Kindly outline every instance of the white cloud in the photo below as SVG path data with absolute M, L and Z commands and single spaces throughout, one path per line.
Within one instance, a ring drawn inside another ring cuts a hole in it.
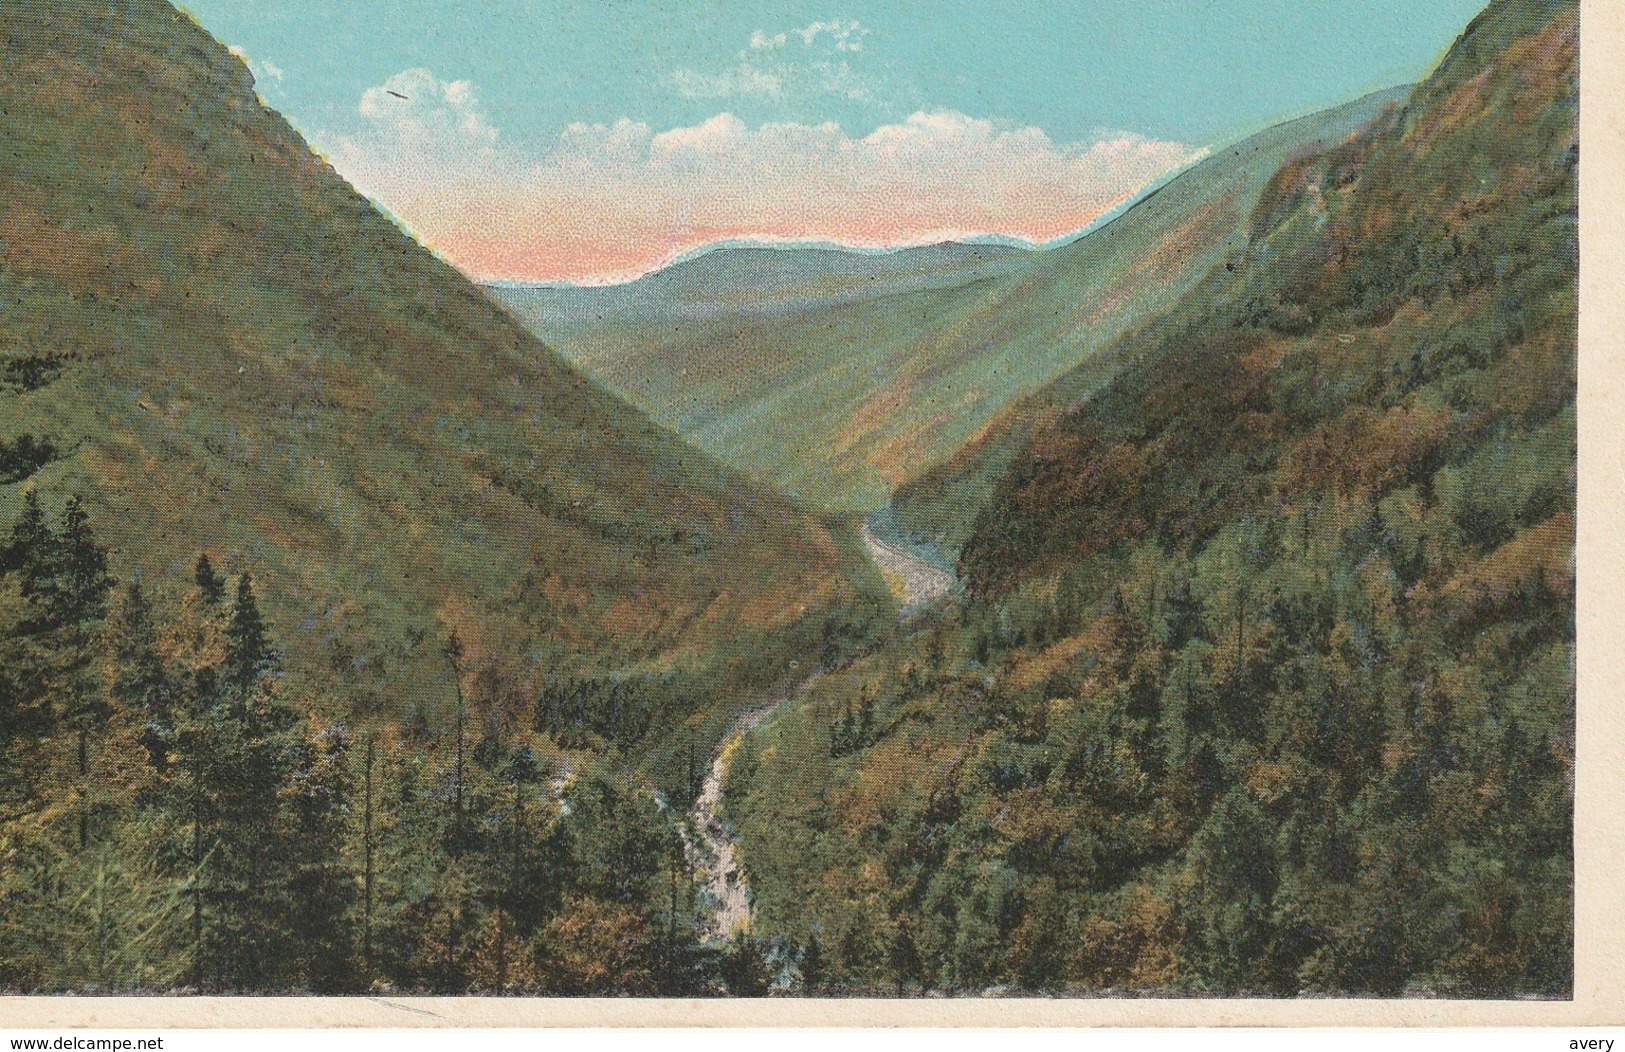
M 612 125 L 579 122 L 568 125 L 560 135 L 557 146 L 549 157 L 550 163 L 563 168 L 585 169 L 604 166 L 623 167 L 640 163 L 647 158 L 652 137 L 650 126 L 623 116 Z
M 739 52 L 737 66 L 714 73 L 683 67 L 670 74 L 670 82 L 683 97 L 709 99 L 832 96 L 857 101 L 871 100 L 874 93 L 866 78 L 849 63 L 863 48 L 863 41 L 871 32 L 855 20 L 833 19 L 773 33 L 759 28 L 752 33 L 747 48 Z M 785 51 L 792 37 L 800 40 L 802 48 Z
M 381 85 L 368 88 L 361 97 L 358 112 L 372 124 L 374 130 L 402 141 L 420 144 L 464 138 L 475 144 L 488 144 L 497 141 L 498 131 L 487 120 L 474 85 L 467 80 L 441 81 L 429 69 L 415 68 L 396 73 Z
M 830 43 L 838 52 L 854 52 L 862 50 L 864 38 L 870 34 L 870 30 L 863 28 L 857 20 L 843 20 L 838 18 L 827 22 L 817 21 L 793 31 L 802 39 L 804 46 L 811 47 L 821 35 L 827 35 Z
M 1182 144 L 1116 132 L 1086 142 L 1056 143 L 1041 129 L 946 110 L 920 111 L 862 134 L 849 133 L 839 123 L 766 122 L 753 127 L 726 110 L 691 126 L 660 130 L 625 116 L 611 123 L 574 123 L 541 152 L 506 143 L 482 106 L 478 87 L 467 80 L 445 80 L 426 69 L 409 69 L 363 92 L 357 104 L 358 132 L 313 137 L 339 171 L 409 225 L 425 241 L 477 276 L 536 279 L 632 276 L 703 243 L 735 237 L 808 238 L 871 246 L 923 243 L 977 234 L 1003 234 L 1042 242 L 1080 228 L 1162 176 L 1200 156 Z M 831 78 L 827 91 L 840 87 L 840 62 L 805 72 Z M 760 90 L 735 72 L 730 91 Z M 838 41 L 826 26 L 814 38 Z
M 349 133 L 312 133 L 312 142 L 355 186 L 407 220 L 448 209 L 474 209 L 512 163 L 502 146 L 500 133 L 483 108 L 477 86 L 466 80 L 443 80 L 428 69 L 416 68 L 399 72 L 362 93 L 355 112 L 361 118 L 359 129 Z M 424 231 L 435 226 L 431 223 L 421 223 Z
M 727 111 L 694 125 L 657 131 L 639 120 L 572 124 L 538 157 L 462 127 L 455 102 L 460 92 L 439 81 L 391 81 L 406 94 L 439 85 L 429 102 L 455 111 L 441 122 L 379 114 L 381 99 L 371 99 L 373 135 L 341 141 L 333 163 L 435 247 L 478 277 L 565 279 L 641 273 L 682 251 L 719 239 L 743 237 L 822 239 L 867 246 L 926 243 L 976 234 L 1003 234 L 1040 242 L 1076 230 L 1199 154 L 1183 145 L 1120 132 L 1089 142 L 1056 143 L 1043 130 L 946 111 L 922 111 L 857 136 L 835 123 L 767 122 L 754 127 Z
M 811 74 L 817 78 L 818 85 L 824 93 L 856 101 L 870 101 L 875 94 L 868 81 L 844 61 L 832 62 L 819 61 L 809 67 Z
M 679 69 L 672 74 L 672 82 L 684 97 L 713 99 L 756 96 L 769 97 L 778 96 L 785 86 L 783 73 L 765 70 L 747 62 L 741 62 L 736 68 L 717 74 L 707 74 L 688 69 Z

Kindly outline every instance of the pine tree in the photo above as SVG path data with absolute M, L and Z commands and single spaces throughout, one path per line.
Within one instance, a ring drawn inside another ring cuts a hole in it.
M 29 567 L 32 561 L 41 557 L 54 544 L 54 536 L 41 505 L 37 489 L 31 485 L 24 490 L 22 512 L 13 526 L 9 541 L 0 552 L 0 573 L 14 573 Z
M 856 733 L 852 704 L 848 699 L 841 718 L 831 725 L 830 738 L 830 755 L 835 758 L 853 750 Z
M 363 884 L 362 955 L 363 979 L 369 979 L 373 976 L 375 963 L 373 933 L 376 863 L 375 804 L 374 781 L 376 766 L 376 736 L 369 732 L 366 741 L 363 782 Z
M 1171 591 L 1166 601 L 1167 617 L 1165 624 L 1165 644 L 1169 650 L 1179 650 L 1194 639 L 1204 638 L 1202 601 L 1194 595 L 1190 582 L 1186 579 Z
M 67 500 L 63 516 L 58 572 L 60 576 L 60 619 L 72 625 L 99 620 L 105 616 L 107 598 L 112 588 L 112 580 L 108 572 L 107 552 L 96 540 L 80 498 L 73 496 Z
M 206 552 L 199 556 L 195 567 L 194 580 L 204 599 L 211 604 L 218 604 L 224 600 L 226 593 L 225 579 L 216 572 Z
M 239 578 L 237 593 L 226 635 L 226 682 L 240 691 L 246 692 L 273 667 L 275 657 L 267 627 L 258 609 L 251 575 L 245 571 Z
M 453 816 L 450 851 L 453 858 L 460 856 L 467 838 L 465 804 L 466 703 L 462 685 L 464 647 L 459 635 L 453 630 L 448 637 L 444 652 L 453 674 L 456 699 L 453 786 Z
M 507 989 L 510 930 L 510 919 L 517 921 L 522 910 L 529 904 L 524 902 L 528 832 L 525 789 L 540 780 L 540 769 L 535 752 L 528 746 L 522 745 L 514 750 L 504 772 L 512 787 L 511 819 L 507 833 L 505 857 L 496 866 L 499 885 L 495 912 L 496 987 L 499 993 Z M 539 918 L 527 918 L 523 934 L 533 931 Z
M 7 667 L 11 702 L 0 719 L 8 728 L 31 722 L 36 729 L 46 730 L 54 719 L 74 720 L 82 729 L 105 718 L 108 712 L 98 677 L 91 674 L 98 655 L 97 641 L 112 581 L 108 573 L 106 550 L 97 543 L 81 503 L 74 497 L 69 499 L 58 529 L 52 529 L 46 521 L 36 491 L 26 493 L 24 509 L 7 548 L 7 563 L 16 567 L 17 594 L 23 602 L 22 613 L 0 655 L 0 665 Z
M 826 967 L 821 943 L 816 934 L 811 934 L 802 949 L 799 961 L 802 989 L 808 993 L 817 993 L 821 991 L 826 981 Z
M 342 725 L 334 725 L 313 734 L 302 728 L 292 768 L 291 817 L 288 844 L 293 853 L 289 885 L 288 924 L 299 962 L 299 978 L 317 993 L 335 993 L 356 989 L 358 982 L 355 909 L 357 896 L 354 875 L 344 863 L 342 847 L 346 838 L 352 786 L 348 763 L 349 737 Z
M 1107 636 L 1112 652 L 1111 668 L 1114 676 L 1119 679 L 1125 678 L 1147 643 L 1147 634 L 1142 623 L 1130 607 L 1119 585 L 1114 591 L 1106 621 Z
M 529 746 L 521 746 L 508 773 L 514 782 L 516 812 L 513 827 L 516 836 L 511 845 L 511 873 L 508 879 L 504 907 L 514 919 L 517 935 L 527 937 L 542 926 L 560 907 L 566 846 L 562 824 L 545 822 L 545 817 L 533 814 L 533 789 L 546 777 Z
M 470 974 L 466 933 L 472 893 L 465 868 L 450 855 L 449 819 L 441 785 L 432 768 L 415 756 L 397 755 L 390 775 L 383 780 L 387 791 L 382 798 L 382 812 L 388 816 L 375 833 L 375 899 L 373 903 L 372 974 L 406 988 L 449 993 L 467 992 Z
M 150 694 L 161 686 L 164 676 L 163 660 L 158 650 L 156 628 L 154 624 L 151 603 L 147 598 L 139 578 L 132 578 L 126 586 L 117 612 L 113 636 L 115 664 L 112 691 L 114 699 L 126 707 L 136 709 L 145 707 Z
M 838 661 L 839 653 L 838 625 L 835 617 L 827 617 L 823 623 L 821 633 L 819 667 L 826 670 L 833 669 Z
M 163 772 L 162 799 L 182 837 L 172 854 L 196 872 L 192 902 L 194 982 L 204 987 L 232 990 L 287 988 L 299 980 L 303 957 L 297 918 L 304 906 L 293 893 L 302 863 L 310 857 L 298 838 L 306 834 L 289 805 L 306 791 L 298 783 L 303 725 L 298 715 L 274 696 L 266 680 L 245 693 L 203 670 L 195 677 L 182 707 L 173 740 L 174 762 Z
M 113 584 L 108 573 L 107 552 L 96 540 L 81 502 L 76 496 L 68 498 L 59 529 L 52 530 L 46 522 L 35 491 L 31 489 L 25 497 L 24 512 L 15 526 L 7 552 L 7 564 L 20 574 L 20 593 L 29 601 L 33 614 L 28 630 L 42 632 L 79 627 L 101 619 L 105 614 L 106 598 Z
M 39 563 L 57 542 L 34 487 L 24 490 L 22 511 L 13 526 L 8 540 L 0 550 L 0 577 L 11 578 L 6 587 L 5 630 L 0 632 L 0 749 L 43 728 L 49 717 L 49 687 L 54 677 L 37 644 L 37 609 L 31 595 L 32 581 L 39 573 Z M 13 786 L 30 785 L 35 780 L 26 767 L 11 757 L 0 757 L 0 780 Z
M 731 944 L 722 962 L 722 974 L 729 993 L 735 996 L 760 997 L 766 994 L 772 981 L 772 975 L 765 953 L 765 947 L 749 933 L 739 935 Z
M 670 840 L 675 834 L 666 818 L 645 792 L 597 769 L 574 783 L 569 799 L 569 812 L 564 821 L 575 881 L 580 891 L 603 900 L 631 906 L 642 906 L 652 893 L 658 894 Z
M 112 700 L 126 711 L 138 715 L 141 723 L 140 739 L 155 770 L 162 771 L 173 725 L 172 698 L 174 689 L 158 647 L 157 631 L 150 604 L 138 579 L 132 579 L 126 587 L 114 622 L 114 668 L 111 689 Z

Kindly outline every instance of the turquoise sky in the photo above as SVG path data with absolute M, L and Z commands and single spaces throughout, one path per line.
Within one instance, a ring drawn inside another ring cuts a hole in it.
M 731 239 L 827 240 L 876 248 L 996 234 L 1042 243 L 1074 232 L 1213 147 L 1274 123 L 1424 76 L 1481 5 L 1474 0 L 757 0 L 190 0 L 193 16 L 249 62 L 264 100 L 286 114 L 342 174 L 443 255 L 474 275 L 521 280 L 625 280 L 705 243 Z
M 426 67 L 445 80 L 472 80 L 505 139 L 542 146 L 570 121 L 609 122 L 624 116 L 661 128 L 691 125 L 725 109 L 752 125 L 764 120 L 835 121 L 856 134 L 919 110 L 948 109 L 1040 127 L 1058 141 L 1074 141 L 1111 129 L 1202 145 L 1422 75 L 1483 4 L 1478 0 L 1047 0 L 866 0 L 751 2 L 692 0 L 189 0 L 188 8 L 215 36 L 284 72 L 265 94 L 301 127 L 342 130 L 355 122 L 360 93 L 405 68 Z M 863 92 L 857 99 L 806 78 L 775 94 L 703 94 L 738 66 L 754 32 L 776 33 L 836 20 L 860 24 L 859 49 L 825 52 Z

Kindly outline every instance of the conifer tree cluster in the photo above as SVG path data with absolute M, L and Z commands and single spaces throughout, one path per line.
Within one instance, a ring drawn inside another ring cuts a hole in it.
M 465 695 L 467 649 L 454 632 L 446 643 L 450 699 L 441 734 L 372 721 L 360 729 L 314 714 L 288 679 L 251 570 L 222 573 L 208 554 L 200 555 L 188 582 L 115 581 L 82 502 L 69 496 L 55 514 L 31 487 L 0 553 L 0 922 L 0 987 L 28 991 L 358 992 L 373 988 L 436 992 L 695 993 L 726 988 L 721 960 L 698 941 L 696 895 L 673 817 L 646 786 L 609 760 L 554 785 L 556 772 L 528 736 L 474 735 L 482 720 Z

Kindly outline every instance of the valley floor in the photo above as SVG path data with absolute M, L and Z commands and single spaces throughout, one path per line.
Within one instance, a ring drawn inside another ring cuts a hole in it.
M 905 609 L 916 608 L 944 595 L 952 588 L 955 582 L 953 575 L 898 546 L 882 541 L 866 523 L 861 534 L 867 549 Z

